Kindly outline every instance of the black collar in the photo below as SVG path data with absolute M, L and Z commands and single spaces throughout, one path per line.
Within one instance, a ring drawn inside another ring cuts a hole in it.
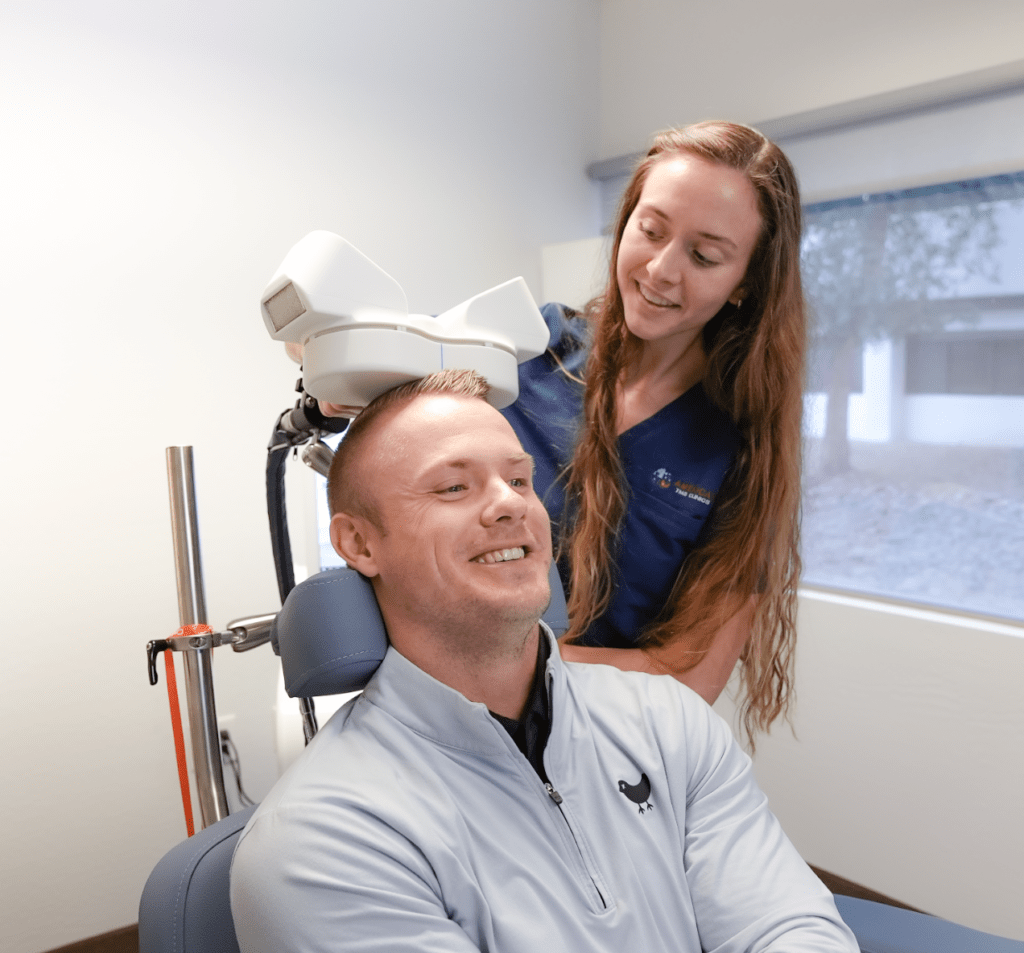
M 544 782 L 548 781 L 543 765 L 543 754 L 551 727 L 550 706 L 546 682 L 546 666 L 550 651 L 550 643 L 546 632 L 542 628 L 539 633 L 536 669 L 530 692 L 520 719 L 512 719 L 491 712 L 492 716 L 507 730 L 520 750 L 526 757 Z

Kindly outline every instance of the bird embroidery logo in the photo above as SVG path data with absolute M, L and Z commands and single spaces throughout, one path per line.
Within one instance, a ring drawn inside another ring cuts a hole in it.
M 630 801 L 638 805 L 640 814 L 645 813 L 645 804 L 647 810 L 653 810 L 653 806 L 650 802 L 651 784 L 646 773 L 642 773 L 639 782 L 631 785 L 624 780 L 618 780 L 618 789 Z

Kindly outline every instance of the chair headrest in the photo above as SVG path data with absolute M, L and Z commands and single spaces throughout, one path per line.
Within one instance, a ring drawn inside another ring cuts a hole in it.
M 388 645 L 387 635 L 371 582 L 354 570 L 344 567 L 318 573 L 292 588 L 273 624 L 271 638 L 274 649 L 281 658 L 286 692 L 292 697 L 314 697 L 362 690 L 383 659 Z M 556 566 L 552 562 L 551 577 L 552 600 L 542 618 L 558 636 L 568 628 L 565 600 Z
M 291 697 L 310 697 L 356 691 L 365 685 L 384 657 L 388 643 L 383 621 L 369 580 L 347 567 L 324 571 L 295 586 L 288 595 L 273 624 L 271 638 L 275 650 L 281 657 L 286 690 Z

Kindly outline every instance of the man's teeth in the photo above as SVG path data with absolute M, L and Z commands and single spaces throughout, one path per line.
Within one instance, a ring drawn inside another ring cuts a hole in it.
M 491 564 L 500 562 L 517 560 L 525 557 L 525 549 L 521 546 L 512 548 L 492 551 L 475 558 L 473 561 L 480 563 Z

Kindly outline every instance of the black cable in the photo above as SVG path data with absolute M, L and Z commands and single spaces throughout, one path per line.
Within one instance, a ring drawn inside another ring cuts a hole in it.
M 293 447 L 286 432 L 275 428 L 268 450 L 266 484 L 268 515 L 272 548 L 279 593 L 282 605 L 294 585 L 294 571 L 287 519 L 284 477 L 288 454 L 292 452 Z
M 222 729 L 220 732 L 222 761 L 226 762 L 234 775 L 241 808 L 251 806 L 255 803 L 243 789 L 239 755 L 230 734 L 227 730 Z
M 269 443 L 266 476 L 267 505 L 272 547 L 281 604 L 294 586 L 294 568 L 287 519 L 284 477 L 288 454 L 295 448 L 315 438 L 322 432 L 341 433 L 348 427 L 349 420 L 341 417 L 326 417 L 320 411 L 317 400 L 304 392 L 300 378 L 296 388 L 301 395 L 294 408 L 281 414 L 276 423 Z

